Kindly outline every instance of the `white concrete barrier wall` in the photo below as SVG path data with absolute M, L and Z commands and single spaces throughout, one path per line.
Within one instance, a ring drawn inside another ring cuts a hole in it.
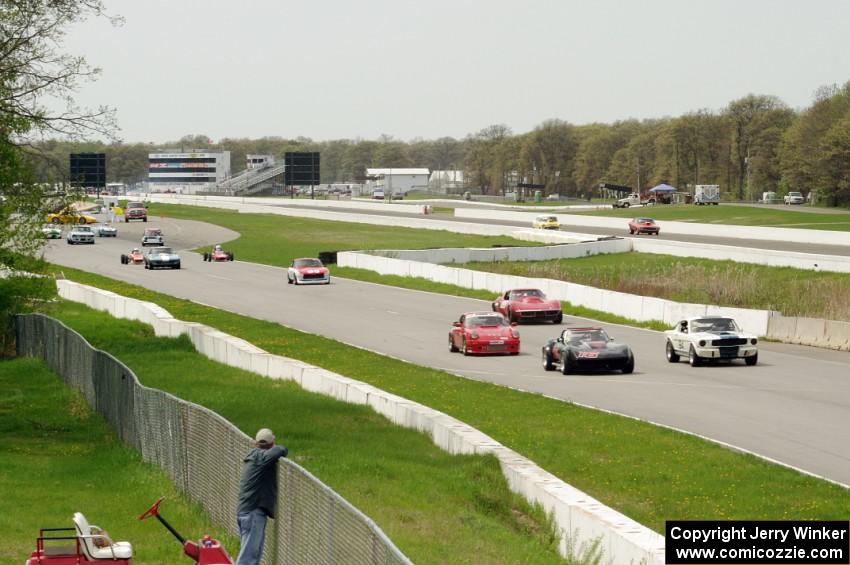
M 548 244 L 571 243 L 598 240 L 598 235 L 541 230 L 521 229 L 514 227 L 411 218 L 403 218 L 291 208 L 287 209 L 263 203 L 280 202 L 274 199 L 207 196 L 188 196 L 155 194 L 150 197 L 151 201 L 231 209 L 244 213 L 265 213 L 327 220 L 447 231 L 455 233 L 496 236 L 509 236 L 517 239 Z M 808 254 L 672 241 L 648 238 L 626 238 L 621 244 L 624 250 L 742 262 L 836 272 L 850 272 L 850 257 L 825 254 Z M 850 245 L 850 232 L 723 225 L 723 236 L 779 241 L 804 239 L 816 243 L 839 245 Z M 536 213 L 519 211 L 481 210 L 460 208 L 456 210 L 456 217 L 501 219 L 531 223 Z M 559 215 L 561 223 L 587 227 L 606 227 L 625 230 L 625 219 L 594 216 Z M 716 236 L 716 225 L 661 221 L 663 233 L 705 235 Z M 407 206 L 374 203 L 369 205 L 383 210 L 385 206 Z
M 607 253 L 623 253 L 631 250 L 631 242 L 625 238 L 551 246 L 488 248 L 452 248 L 413 250 L 383 250 L 369 251 L 370 254 L 397 259 L 437 264 L 506 261 L 536 261 L 575 258 Z
M 850 232 L 755 226 L 705 224 L 675 221 L 658 221 L 663 234 L 697 235 L 716 237 L 720 228 L 724 237 L 765 240 L 770 241 L 804 241 L 812 243 L 832 245 L 850 245 Z M 531 223 L 537 214 L 533 212 L 509 211 L 468 208 L 455 208 L 455 217 L 462 218 L 489 219 Z M 585 227 L 600 227 L 620 229 L 627 233 L 627 220 L 623 218 L 584 215 L 556 214 L 562 225 Z M 652 207 L 647 207 L 635 212 L 635 217 L 643 214 L 651 215 Z
M 337 212 L 323 210 L 286 208 L 279 206 L 266 206 L 255 204 L 242 204 L 238 202 L 224 202 L 216 200 L 199 200 L 197 196 L 190 198 L 186 197 L 176 200 L 153 194 L 149 199 L 154 202 L 173 203 L 227 209 L 243 213 L 260 213 L 296 217 L 303 217 L 324 220 L 433 230 L 476 235 L 503 236 L 516 231 L 515 227 L 413 218 Z
M 664 240 L 653 238 L 629 238 L 634 252 L 661 254 L 683 257 L 693 257 L 717 260 L 731 260 L 737 262 L 758 264 L 776 267 L 792 267 L 798 269 L 850 273 L 850 256 L 798 253 L 792 252 L 727 246 Z
M 776 312 L 694 304 L 687 304 L 606 290 L 567 282 L 489 273 L 485 276 L 466 269 L 423 263 L 413 266 L 416 262 L 386 257 L 376 257 L 364 252 L 339 252 L 337 258 L 337 265 L 368 269 L 383 274 L 413 273 L 428 280 L 461 286 L 468 288 L 489 290 L 497 294 L 511 288 L 529 287 L 540 288 L 551 298 L 639 321 L 660 320 L 671 326 L 681 319 L 709 314 L 734 317 L 745 331 L 762 336 L 767 335 L 769 318 Z
M 153 304 L 115 295 L 113 300 L 124 302 L 123 308 L 110 307 L 134 315 L 136 320 L 145 319 L 164 322 L 164 326 L 153 325 L 157 335 L 174 335 L 175 326 L 188 336 L 197 350 L 207 357 L 235 367 L 256 371 L 265 377 L 293 380 L 305 388 L 347 402 L 368 405 L 395 424 L 429 433 L 436 445 L 452 454 L 491 454 L 497 457 L 510 488 L 542 506 L 546 512 L 552 514 L 561 536 L 560 551 L 565 557 L 570 550 L 582 550 L 599 541 L 604 554 L 604 561 L 627 564 L 663 565 L 664 559 L 664 537 L 609 508 L 542 469 L 533 462 L 505 447 L 485 434 L 448 415 L 366 384 L 302 362 L 270 354 L 245 341 L 201 324 L 185 322 L 174 319 L 167 311 Z M 60 280 L 56 282 L 61 297 L 107 311 L 112 311 L 103 299 L 103 291 L 66 280 Z M 370 257 L 377 261 L 397 261 L 379 257 Z

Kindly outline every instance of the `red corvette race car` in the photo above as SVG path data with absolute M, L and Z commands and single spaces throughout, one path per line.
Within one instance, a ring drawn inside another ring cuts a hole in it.
M 321 260 L 314 258 L 300 258 L 293 260 L 287 271 L 288 283 L 297 285 L 302 284 L 330 284 L 330 274 L 329 269 L 324 266 Z
M 203 255 L 203 260 L 209 262 L 230 261 L 234 261 L 234 254 L 231 252 L 227 252 L 222 249 L 220 245 L 216 245 L 212 252 L 205 252 Z
M 123 254 L 120 256 L 121 264 L 132 264 L 136 265 L 140 264 L 144 264 L 144 257 L 142 252 L 138 248 L 134 248 L 129 254 Z
M 504 353 L 515 355 L 519 354 L 520 344 L 520 335 L 515 323 L 509 323 L 501 314 L 493 312 L 474 312 L 463 314 L 458 321 L 454 322 L 449 335 L 449 351 L 454 352 L 461 351 L 464 355 L 477 354 Z
M 630 220 L 628 224 L 630 234 L 638 234 L 645 233 L 651 235 L 660 235 L 660 228 L 652 218 L 635 218 Z
M 561 324 L 563 317 L 560 301 L 551 299 L 547 299 L 544 293 L 538 289 L 514 289 L 506 292 L 495 300 L 492 304 L 493 311 L 501 313 L 511 322 L 532 321 L 536 320 L 551 321 L 556 324 Z

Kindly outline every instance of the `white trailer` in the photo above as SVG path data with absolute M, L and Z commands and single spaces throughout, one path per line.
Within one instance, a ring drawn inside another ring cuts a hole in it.
M 694 204 L 701 205 L 709 205 L 707 204 L 718 205 L 720 202 L 720 189 L 719 185 L 695 185 Z

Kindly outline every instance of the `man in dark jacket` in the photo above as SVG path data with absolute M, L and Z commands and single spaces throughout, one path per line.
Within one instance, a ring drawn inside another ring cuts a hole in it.
M 287 447 L 275 445 L 275 437 L 271 430 L 264 428 L 256 432 L 255 447 L 250 450 L 243 459 L 244 465 L 241 476 L 237 512 L 237 523 L 240 535 L 240 551 L 235 565 L 259 565 L 262 555 L 266 522 L 268 517 L 274 518 L 277 492 L 276 471 L 278 459 L 286 456 L 288 452 Z

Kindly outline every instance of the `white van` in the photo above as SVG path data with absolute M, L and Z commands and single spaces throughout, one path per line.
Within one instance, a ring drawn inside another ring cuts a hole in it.
M 377 190 L 373 190 L 372 197 L 372 199 L 380 200 L 384 200 L 385 197 L 383 189 L 375 189 Z

